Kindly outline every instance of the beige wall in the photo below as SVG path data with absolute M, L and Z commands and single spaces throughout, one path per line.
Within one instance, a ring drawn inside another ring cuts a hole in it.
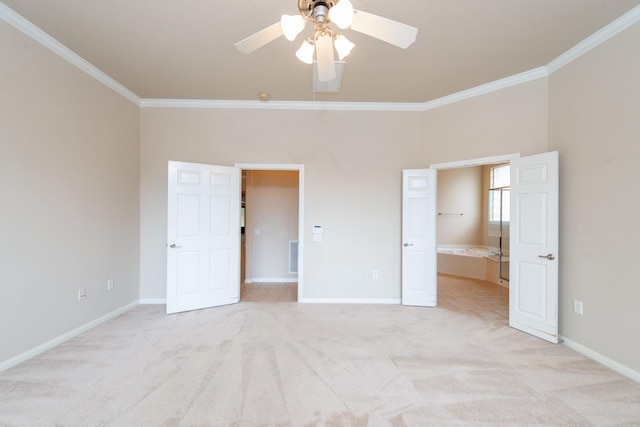
M 293 281 L 297 280 L 297 274 L 289 274 L 289 240 L 298 240 L 298 190 L 299 175 L 297 171 L 249 170 L 246 174 L 246 229 L 245 234 L 247 265 L 245 281 L 262 282 L 272 282 Z
M 0 20 L 0 193 L 2 197 L 0 216 L 0 362 L 8 359 L 81 326 L 138 299 L 139 289 L 139 186 L 139 108 L 16 30 Z M 87 298 L 79 302 L 76 295 L 79 288 L 86 288 Z M 106 292 L 107 278 L 114 278 L 114 290 Z
M 403 167 L 417 167 L 421 165 L 422 149 L 420 134 L 422 113 L 414 113 L 196 109 L 143 108 L 141 114 L 141 148 L 142 152 L 141 189 L 141 298 L 164 298 L 166 294 L 166 167 L 168 159 L 226 165 L 241 163 L 303 164 L 305 169 L 305 276 L 304 298 L 357 298 L 380 299 L 399 297 L 400 256 L 399 245 L 401 171 Z M 323 243 L 312 243 L 311 230 L 312 224 L 322 224 L 325 230 Z M 372 280 L 370 272 L 375 269 L 380 270 L 380 280 Z
M 437 212 L 444 214 L 437 217 L 437 245 L 483 245 L 483 199 L 486 197 L 482 187 L 483 179 L 481 166 L 464 168 L 448 169 L 438 171 L 437 186 Z M 456 215 L 460 213 L 464 215 Z
M 547 79 L 543 78 L 537 80 L 423 112 L 424 122 L 423 134 L 425 161 L 429 164 L 434 164 L 499 155 L 518 153 L 523 155 L 540 153 L 547 150 L 548 110 Z
M 640 23 L 632 27 L 551 75 L 550 80 L 550 149 L 560 151 L 561 212 L 560 219 L 561 246 L 560 251 L 560 329 L 564 336 L 640 372 L 640 342 L 638 338 L 640 287 L 637 271 L 640 235 L 638 216 L 640 209 L 640 56 Z M 573 299 L 584 301 L 584 316 L 574 314 Z
M 425 112 L 377 112 L 143 108 L 141 114 L 141 299 L 166 298 L 166 177 L 167 161 L 172 160 L 228 165 L 239 163 L 292 163 L 305 165 L 305 217 L 304 282 L 303 299 L 396 300 L 400 299 L 401 179 L 402 169 L 427 167 L 433 163 L 520 152 L 524 154 L 543 152 L 547 150 L 547 81 L 543 79 Z M 312 242 L 311 226 L 315 224 L 324 225 L 323 243 Z M 378 270 L 380 279 L 372 279 L 372 270 Z
M 635 225 L 640 203 L 638 194 L 640 145 L 639 25 L 635 26 L 546 78 L 423 112 L 286 111 L 148 108 L 138 108 L 8 26 L 0 22 L 0 189 L 4 197 L 1 215 L 0 360 L 5 360 L 137 299 L 161 299 L 166 297 L 166 204 L 167 160 L 177 160 L 227 165 L 238 163 L 293 163 L 305 165 L 305 298 L 400 299 L 400 229 L 401 169 L 516 152 L 526 155 L 551 150 L 560 150 L 561 168 L 560 332 L 568 338 L 640 372 L 640 343 L 637 339 L 639 289 L 635 267 L 640 228 Z M 310 226 L 317 223 L 325 226 L 324 242 L 312 243 Z M 571 311 L 574 298 L 584 301 L 585 314 L 579 317 Z M 87 300 L 76 301 L 77 288 L 87 287 Z M 115 278 L 115 290 L 105 293 L 106 278 Z M 374 268 L 380 272 L 379 280 L 370 279 Z

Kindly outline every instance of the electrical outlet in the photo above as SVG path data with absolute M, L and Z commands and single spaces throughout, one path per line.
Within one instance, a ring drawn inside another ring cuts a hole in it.
M 79 301 L 82 300 L 86 298 L 86 290 L 85 288 L 81 288 L 78 290 L 78 294 L 77 296 Z
M 378 270 L 373 270 L 372 273 L 372 277 L 373 279 L 377 279 L 379 278 L 379 274 Z
M 112 290 L 114 286 L 113 279 L 108 279 L 107 282 L 107 290 Z
M 583 302 L 578 300 L 574 300 L 574 312 L 578 314 L 583 315 Z

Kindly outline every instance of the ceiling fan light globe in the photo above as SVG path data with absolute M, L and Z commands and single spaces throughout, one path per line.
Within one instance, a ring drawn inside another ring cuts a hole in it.
M 293 41 L 301 31 L 305 28 L 306 20 L 300 15 L 282 15 L 280 23 L 282 31 L 285 36 L 289 41 Z
M 314 45 L 305 40 L 300 47 L 296 53 L 296 57 L 301 61 L 308 64 L 313 64 L 313 58 L 315 47 Z
M 350 27 L 353 19 L 354 11 L 353 6 L 349 0 L 341 0 L 329 10 L 329 20 L 337 26 L 342 29 Z
M 334 46 L 338 54 L 339 60 L 343 60 L 347 56 L 349 55 L 351 51 L 355 46 L 355 44 L 349 41 L 346 37 L 342 35 L 338 35 L 334 41 Z

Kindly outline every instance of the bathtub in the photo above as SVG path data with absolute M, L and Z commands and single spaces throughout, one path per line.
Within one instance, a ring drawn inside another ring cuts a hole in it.
M 440 245 L 437 249 L 437 269 L 438 273 L 442 273 L 483 280 L 494 281 L 493 278 L 495 267 L 492 263 L 498 263 L 497 259 L 493 260 L 487 247 L 477 246 L 468 246 L 460 245 L 456 246 L 450 245 Z
M 490 256 L 488 248 L 479 247 L 457 246 L 439 246 L 437 249 L 438 254 L 447 254 L 467 256 L 476 257 L 481 257 Z

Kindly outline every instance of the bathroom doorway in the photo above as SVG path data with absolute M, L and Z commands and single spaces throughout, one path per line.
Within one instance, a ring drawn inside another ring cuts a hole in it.
M 437 306 L 438 285 L 437 280 L 436 220 L 437 214 L 437 182 L 439 170 L 489 164 L 510 163 L 511 171 L 510 189 L 512 202 L 510 211 L 509 326 L 553 343 L 558 343 L 558 295 L 559 161 L 559 152 L 553 151 L 522 157 L 518 154 L 431 165 L 429 169 L 403 169 L 402 273 L 402 305 Z M 415 261 L 424 261 L 421 265 Z
M 501 254 L 508 255 L 509 224 L 508 219 L 508 201 L 509 156 L 449 164 L 437 165 L 437 215 L 436 219 L 437 235 L 437 270 L 438 306 L 455 308 L 508 323 L 509 300 L 508 295 L 509 278 L 508 267 L 501 267 Z M 481 301 L 486 307 L 479 307 Z
M 508 287 L 509 274 L 508 265 L 509 237 L 509 163 L 500 163 L 439 170 L 437 188 L 437 230 L 438 272 L 485 281 Z
M 503 156 L 430 166 L 436 173 L 440 169 L 449 169 L 460 167 L 504 163 L 509 163 L 511 180 L 509 184 L 513 203 L 510 210 L 509 229 L 510 237 L 509 325 L 515 328 L 553 343 L 558 343 L 558 223 L 559 155 L 556 151 L 521 157 L 519 155 Z

